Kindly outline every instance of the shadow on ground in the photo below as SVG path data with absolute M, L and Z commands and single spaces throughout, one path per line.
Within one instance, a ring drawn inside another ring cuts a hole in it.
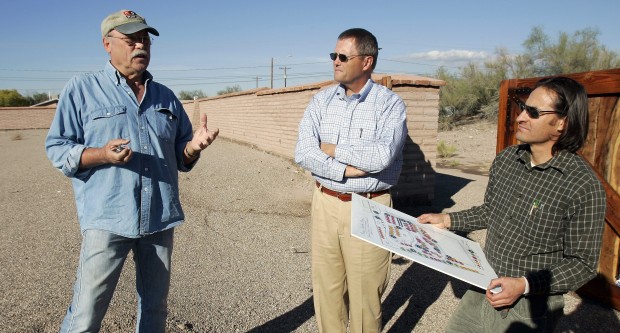
M 391 333 L 412 332 L 418 322 L 425 313 L 428 308 L 439 298 L 448 283 L 450 283 L 454 294 L 460 299 L 469 286 L 467 284 L 430 268 L 413 262 L 408 269 L 404 272 L 394 285 L 391 292 L 386 298 L 383 303 L 383 318 L 384 324 L 391 320 L 402 306 L 406 306 L 401 314 L 386 332 Z M 393 260 L 393 264 L 409 264 L 410 261 L 397 256 Z
M 284 332 L 292 332 L 314 316 L 313 299 L 314 298 L 310 297 L 301 304 L 289 311 L 263 324 L 248 331 L 247 333 L 261 333 Z
M 395 206 L 396 209 L 409 215 L 416 217 L 423 213 L 438 213 L 448 208 L 453 207 L 455 203 L 452 198 L 454 195 L 468 185 L 472 180 L 464 178 L 441 173 L 435 173 L 435 192 L 434 199 L 431 205 L 419 205 Z

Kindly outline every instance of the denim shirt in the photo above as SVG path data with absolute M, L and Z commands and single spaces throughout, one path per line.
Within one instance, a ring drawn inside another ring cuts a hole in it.
M 178 186 L 178 171 L 189 171 L 195 163 L 187 166 L 183 164 L 183 151 L 186 144 L 192 137 L 192 126 L 182 105 L 170 89 L 152 80 L 150 73 L 144 73 L 146 91 L 140 103 L 127 82 L 108 61 L 103 71 L 78 75 L 70 80 L 61 94 L 55 115 L 45 142 L 47 155 L 53 165 L 72 180 L 78 215 L 81 230 L 98 229 L 127 237 L 135 238 L 174 227 L 184 222 L 184 215 L 180 204 Z M 78 169 L 82 152 L 89 147 L 103 147 L 110 139 L 129 138 L 133 155 L 130 161 L 123 165 L 106 164 L 90 168 Z
M 319 92 L 313 97 L 300 122 L 298 139 L 295 150 L 295 161 L 305 169 L 310 171 L 315 179 L 327 188 L 342 192 L 373 192 L 387 189 L 397 184 L 403 161 L 403 149 L 408 133 L 406 123 L 406 106 L 399 96 L 387 88 L 369 80 L 359 93 L 347 97 L 343 85 L 335 85 Z M 344 178 L 345 169 L 348 164 L 369 173 L 366 177 Z M 331 157 L 319 149 L 321 143 L 336 144 L 335 157 Z

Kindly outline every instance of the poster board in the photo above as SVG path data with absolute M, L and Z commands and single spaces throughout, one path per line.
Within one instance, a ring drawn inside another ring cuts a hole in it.
M 352 201 L 351 228 L 351 234 L 356 237 L 392 252 L 485 290 L 492 279 L 498 277 L 487 261 L 482 249 L 478 243 L 445 230 L 437 228 L 431 225 L 418 223 L 416 218 L 353 193 Z

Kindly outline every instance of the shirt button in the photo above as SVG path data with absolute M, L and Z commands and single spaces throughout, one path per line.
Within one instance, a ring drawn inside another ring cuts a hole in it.
M 143 169 L 148 172 L 150 170 L 147 168 Z
M 144 191 L 147 192 L 148 192 L 148 188 L 145 188 Z
M 144 146 L 143 149 L 144 150 L 146 151 L 147 150 L 147 146 Z

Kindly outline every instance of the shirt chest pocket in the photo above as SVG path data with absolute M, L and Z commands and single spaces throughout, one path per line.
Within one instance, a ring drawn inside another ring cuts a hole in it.
M 360 143 L 369 142 L 373 142 L 378 140 L 377 133 L 377 127 L 376 129 L 377 123 L 369 121 L 367 122 L 353 122 L 353 123 L 349 131 L 349 135 L 348 135 L 350 143 L 354 143 L 358 142 Z
M 175 136 L 177 130 L 178 122 L 177 116 L 172 112 L 168 109 L 163 108 L 161 109 L 156 109 L 152 116 L 149 119 L 151 123 L 150 125 L 154 130 L 158 138 L 166 142 L 170 143 L 174 142 Z
M 96 141 L 90 143 L 93 144 L 100 145 L 104 144 L 111 139 L 122 138 L 129 138 L 129 131 L 128 124 L 129 120 L 127 116 L 127 110 L 125 106 L 109 106 L 91 111 L 85 123 L 85 132 L 92 133 L 91 140 Z
M 531 209 L 531 212 L 528 216 L 525 229 L 525 233 L 537 244 L 545 244 L 550 245 L 561 240 L 563 225 L 563 216 L 560 210 L 550 208 L 543 205 L 542 207 Z

